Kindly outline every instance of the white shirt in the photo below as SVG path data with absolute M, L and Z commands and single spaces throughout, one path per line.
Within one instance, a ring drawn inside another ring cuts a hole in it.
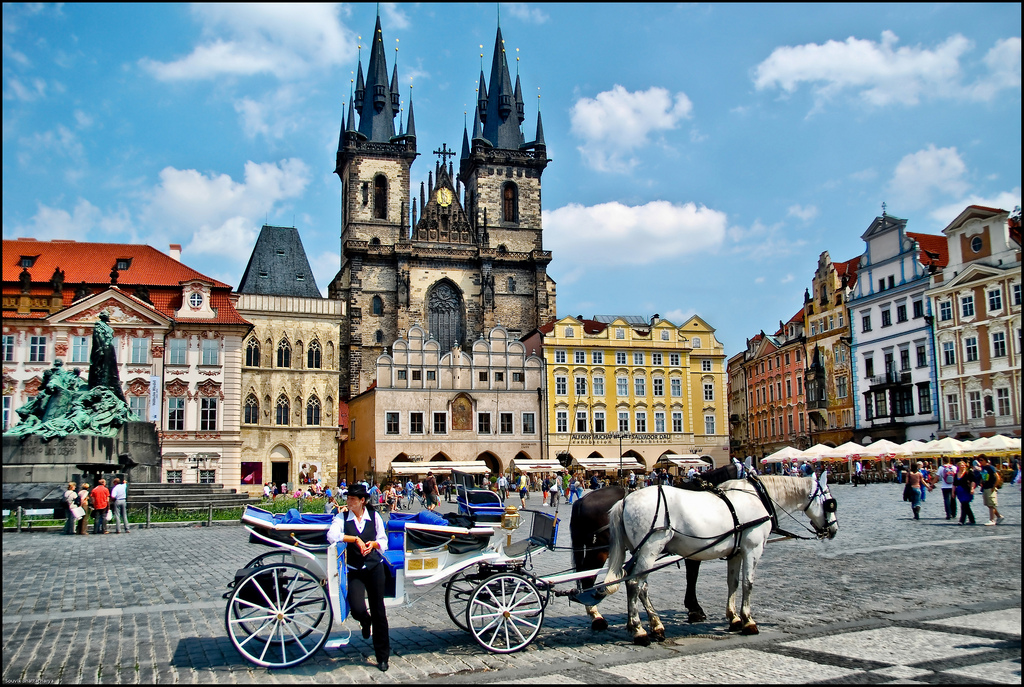
M 371 511 L 365 508 L 362 517 L 357 518 L 351 510 L 344 513 L 337 514 L 328 532 L 327 539 L 331 544 L 342 540 L 344 533 L 344 525 L 346 521 L 353 521 L 357 531 L 362 533 L 369 519 Z M 375 520 L 376 540 L 382 553 L 388 549 L 388 538 L 384 523 L 379 513 L 373 512 Z
M 114 486 L 110 494 L 111 499 L 116 500 L 126 500 L 127 483 L 122 482 Z

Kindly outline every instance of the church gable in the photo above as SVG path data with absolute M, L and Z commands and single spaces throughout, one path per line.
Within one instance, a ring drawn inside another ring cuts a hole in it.
M 92 325 L 99 320 L 100 313 L 106 311 L 110 316 L 110 321 L 114 325 L 166 326 L 171 322 L 151 308 L 133 298 L 114 290 L 109 290 L 80 301 L 51 318 L 52 324 L 87 324 Z
M 457 190 L 447 169 L 443 163 L 435 166 L 436 176 L 427 194 L 421 193 L 422 215 L 415 225 L 412 240 L 418 242 L 432 242 L 456 244 L 475 244 L 477 241 L 467 216 L 459 200 Z

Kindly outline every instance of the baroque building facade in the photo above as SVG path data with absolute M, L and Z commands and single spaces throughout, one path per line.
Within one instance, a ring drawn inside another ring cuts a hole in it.
M 715 339 L 715 330 L 696 314 L 680 326 L 656 316 L 649 321 L 639 317 L 599 316 L 592 319 L 566 317 L 544 325 L 523 340 L 528 350 L 542 353 L 546 367 L 546 458 L 567 465 L 574 459 L 627 457 L 635 459 L 650 471 L 663 456 L 696 455 L 708 458 L 719 467 L 729 458 L 725 358 L 723 345 Z
M 254 325 L 243 344 L 241 374 L 241 486 L 252 494 L 262 494 L 262 483 L 299 485 L 316 483 L 337 484 L 340 440 L 338 390 L 339 371 L 338 324 L 344 313 L 344 304 L 340 300 L 323 298 L 315 282 L 297 228 L 263 226 L 239 285 L 238 312 Z
M 446 352 L 458 346 L 465 350 L 497 325 L 504 327 L 515 339 L 555 316 L 555 284 L 546 271 L 552 255 L 543 248 L 541 216 L 541 176 L 548 162 L 539 112 L 535 138 L 527 142 L 520 128 L 526 117 L 519 76 L 512 85 L 500 27 L 497 31 L 489 81 L 481 73 L 472 137 L 465 131 L 457 173 L 446 144 L 434 153 L 440 158 L 416 198 L 410 186 L 410 169 L 418 154 L 413 104 L 409 103 L 407 119 L 396 133 L 394 119 L 401 112 L 397 64 L 389 81 L 379 16 L 365 78 L 361 61 L 347 116 L 343 117 L 335 170 L 342 183 L 341 268 L 329 287 L 329 297 L 345 302 L 340 338 L 340 394 L 343 402 L 367 390 L 377 374 L 377 360 L 402 333 L 420 325 Z
M 1019 218 L 1002 209 L 971 205 L 943 230 L 947 244 L 949 260 L 942 270 L 933 273 L 927 295 L 935 321 L 935 344 L 941 412 L 940 435 L 958 438 L 974 438 L 996 434 L 1020 436 L 1021 340 L 1021 254 Z
M 19 239 L 3 241 L 3 336 L 2 341 L 4 430 L 16 422 L 13 411 L 38 393 L 44 371 L 58 358 L 88 377 L 92 332 L 101 312 L 108 313 L 115 335 L 119 373 L 125 398 L 139 419 L 155 423 L 161 446 L 161 480 L 167 482 L 217 483 L 232 487 L 240 483 L 240 408 L 242 340 L 252 326 L 236 311 L 236 299 L 229 286 L 201 274 L 180 262 L 180 246 L 172 243 L 169 256 L 145 245 L 88 243 L 65 240 L 43 241 Z

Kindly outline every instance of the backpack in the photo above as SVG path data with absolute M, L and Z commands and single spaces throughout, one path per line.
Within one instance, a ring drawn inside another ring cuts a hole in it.
M 994 474 L 995 475 L 994 482 L 994 488 L 997 490 L 1001 488 L 1003 484 L 1003 480 L 1000 472 L 997 469 Z

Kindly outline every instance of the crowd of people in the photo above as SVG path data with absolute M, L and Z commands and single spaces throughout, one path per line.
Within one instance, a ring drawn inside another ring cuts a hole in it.
M 130 533 L 127 514 L 127 482 L 117 478 L 112 479 L 112 489 L 107 489 L 106 480 L 101 478 L 93 488 L 88 482 L 83 482 L 80 486 L 75 482 L 69 482 L 62 496 L 62 502 L 65 508 L 66 516 L 63 535 L 88 535 L 88 522 L 90 517 L 94 519 L 93 534 L 119 534 L 123 524 L 125 533 Z M 114 531 L 110 533 L 108 526 L 112 520 L 114 524 Z
M 919 520 L 921 510 L 927 499 L 927 494 L 938 487 L 941 493 L 946 520 L 956 519 L 960 510 L 959 525 L 976 525 L 976 518 L 971 505 L 977 492 L 981 492 L 983 505 L 988 511 L 989 519 L 983 525 L 992 526 L 1002 524 L 1005 519 L 1000 513 L 998 507 L 998 491 L 1004 481 L 998 467 L 986 455 L 982 454 L 972 461 L 964 460 L 955 461 L 947 456 L 939 457 L 937 469 L 930 461 L 912 462 L 907 470 L 903 470 L 900 481 L 904 483 L 903 499 L 911 504 L 914 520 Z M 1021 478 L 1019 459 L 1014 459 L 1011 483 L 1020 484 Z

